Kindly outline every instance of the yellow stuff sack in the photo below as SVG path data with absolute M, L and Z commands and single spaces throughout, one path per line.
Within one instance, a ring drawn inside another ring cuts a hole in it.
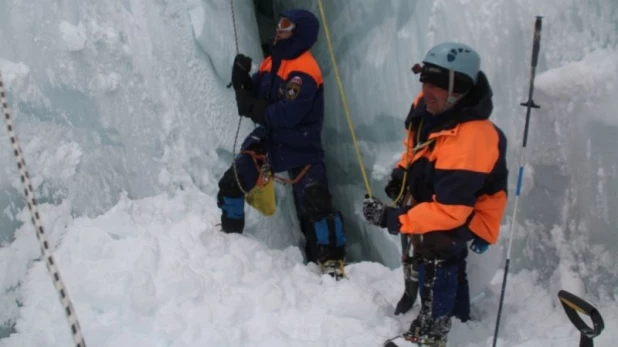
M 266 185 L 257 185 L 244 197 L 247 203 L 261 213 L 266 216 L 270 216 L 274 214 L 276 210 L 275 192 L 274 179 L 269 179 Z

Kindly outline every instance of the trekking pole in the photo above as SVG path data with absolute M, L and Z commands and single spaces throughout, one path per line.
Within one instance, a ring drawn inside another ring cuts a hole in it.
M 530 115 L 532 108 L 541 108 L 533 102 L 533 97 L 535 73 L 540 47 L 541 32 L 542 26 L 542 16 L 537 16 L 536 18 L 534 31 L 532 52 L 532 56 L 528 98 L 527 102 L 520 104 L 527 108 L 523 139 L 522 152 L 521 150 L 519 168 L 516 193 L 513 216 L 510 227 L 508 247 L 500 298 L 493 341 L 493 347 L 496 347 L 499 330 L 500 321 L 502 312 L 511 255 L 514 227 L 516 220 L 518 201 L 520 195 L 523 177 L 524 164 L 526 156 L 526 149 Z

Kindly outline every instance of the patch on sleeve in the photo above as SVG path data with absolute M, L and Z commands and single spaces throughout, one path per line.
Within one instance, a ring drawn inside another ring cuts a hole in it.
M 301 77 L 297 76 L 295 76 L 287 83 L 286 87 L 285 98 L 288 100 L 293 100 L 297 97 L 300 92 L 301 87 L 303 82 Z

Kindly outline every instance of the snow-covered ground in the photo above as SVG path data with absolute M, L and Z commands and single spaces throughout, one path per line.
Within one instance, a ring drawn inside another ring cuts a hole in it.
M 61 245 L 56 249 L 56 257 L 76 308 L 87 344 L 93 346 L 378 346 L 383 340 L 396 334 L 407 326 L 418 309 L 401 317 L 393 316 L 394 306 L 403 290 L 400 268 L 392 270 L 373 262 L 363 262 L 347 266 L 348 281 L 335 282 L 331 277 L 318 275 L 317 268 L 303 265 L 301 252 L 295 246 L 275 251 L 252 237 L 222 234 L 213 227 L 217 214 L 212 197 L 201 193 L 180 191 L 171 195 L 163 195 L 137 200 L 122 198 L 116 206 L 97 218 L 77 218 L 54 224 L 53 239 Z M 565 346 L 577 344 L 577 335 L 552 293 L 534 283 L 538 280 L 534 273 L 520 272 L 510 278 L 509 293 L 506 297 L 501 346 Z M 45 266 L 38 261 L 31 268 L 23 286 L 23 306 L 20 310 L 15 333 L 0 342 L 0 346 L 70 346 L 71 338 L 66 321 Z M 497 273 L 488 297 L 475 301 L 474 312 L 480 321 L 464 324 L 455 321 L 450 346 L 486 346 L 490 344 L 499 293 L 501 274 Z M 18 231 L 18 240 L 7 249 L 14 262 L 23 253 L 34 257 L 38 250 L 29 227 Z M 616 335 L 610 328 L 618 323 L 618 307 L 613 301 L 598 306 L 605 315 L 608 331 L 597 340 L 598 346 L 610 346 Z M 63 219 L 48 208 L 43 210 L 49 221 Z

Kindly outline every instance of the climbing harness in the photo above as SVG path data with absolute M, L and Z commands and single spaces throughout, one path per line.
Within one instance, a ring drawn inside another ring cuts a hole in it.
M 257 181 L 253 189 L 245 194 L 245 199 L 249 205 L 266 216 L 270 216 L 275 213 L 276 207 L 274 184 L 275 181 L 285 184 L 296 184 L 310 169 L 311 165 L 306 165 L 293 179 L 288 179 L 274 175 L 268 162 L 268 155 L 248 150 L 241 152 L 241 154 L 250 156 L 254 162 L 255 168 L 258 173 Z
M 31 217 L 31 220 L 35 228 L 36 235 L 40 245 L 42 254 L 48 271 L 52 277 L 54 285 L 58 294 L 66 316 L 70 325 L 73 339 L 77 347 L 84 347 L 86 346 L 73 304 L 69 298 L 67 289 L 61 278 L 59 269 L 53 256 L 49 242 L 46 235 L 41 221 L 29 176 L 23 156 L 14 128 L 12 119 L 9 110 L 1 73 L 0 75 L 0 97 L 5 117 L 5 121 L 8 133 L 20 174 L 20 179 L 24 188 L 24 192 Z
M 277 181 L 284 184 L 296 184 L 307 173 L 311 166 L 312 165 L 306 165 L 293 179 L 288 179 L 274 175 L 272 171 L 268 162 L 268 158 L 267 154 L 261 154 L 251 150 L 247 150 L 240 153 L 245 154 L 251 156 L 257 170 L 260 174 L 258 178 L 258 182 L 257 185 L 260 186 L 265 184 L 272 180 Z
M 403 195 L 404 197 L 405 185 L 407 180 L 407 176 L 411 158 L 409 156 L 409 152 L 406 147 L 406 164 L 407 166 L 404 171 L 404 175 L 402 180 L 402 184 L 398 196 L 393 200 L 392 207 L 398 204 L 403 207 L 407 200 L 412 199 L 411 197 L 402 200 Z M 419 151 L 424 148 L 432 144 L 436 139 L 430 139 L 420 144 L 420 137 L 421 129 L 423 125 L 423 121 L 422 118 L 417 133 L 416 143 L 417 145 L 412 148 L 412 155 L 414 155 Z M 411 124 L 409 124 L 407 128 L 408 136 L 408 146 L 412 145 L 412 139 Z
M 406 147 L 406 165 L 399 194 L 392 202 L 391 206 L 396 206 L 405 207 L 406 205 L 411 206 L 415 205 L 414 198 L 409 193 L 404 196 L 404 194 L 410 162 L 411 158 L 409 157 L 410 151 Z M 410 253 L 412 245 L 411 238 L 413 236 L 407 236 L 401 233 L 402 255 L 401 259 L 404 266 L 403 268 L 405 276 L 407 270 L 405 264 L 412 256 Z M 436 139 L 430 139 L 420 144 L 420 139 L 421 129 L 423 125 L 423 120 L 421 119 L 419 127 L 416 131 L 416 143 L 417 145 L 412 148 L 412 156 L 422 149 L 432 144 Z M 411 121 L 407 128 L 408 136 L 407 142 L 409 146 L 413 145 L 412 140 Z

